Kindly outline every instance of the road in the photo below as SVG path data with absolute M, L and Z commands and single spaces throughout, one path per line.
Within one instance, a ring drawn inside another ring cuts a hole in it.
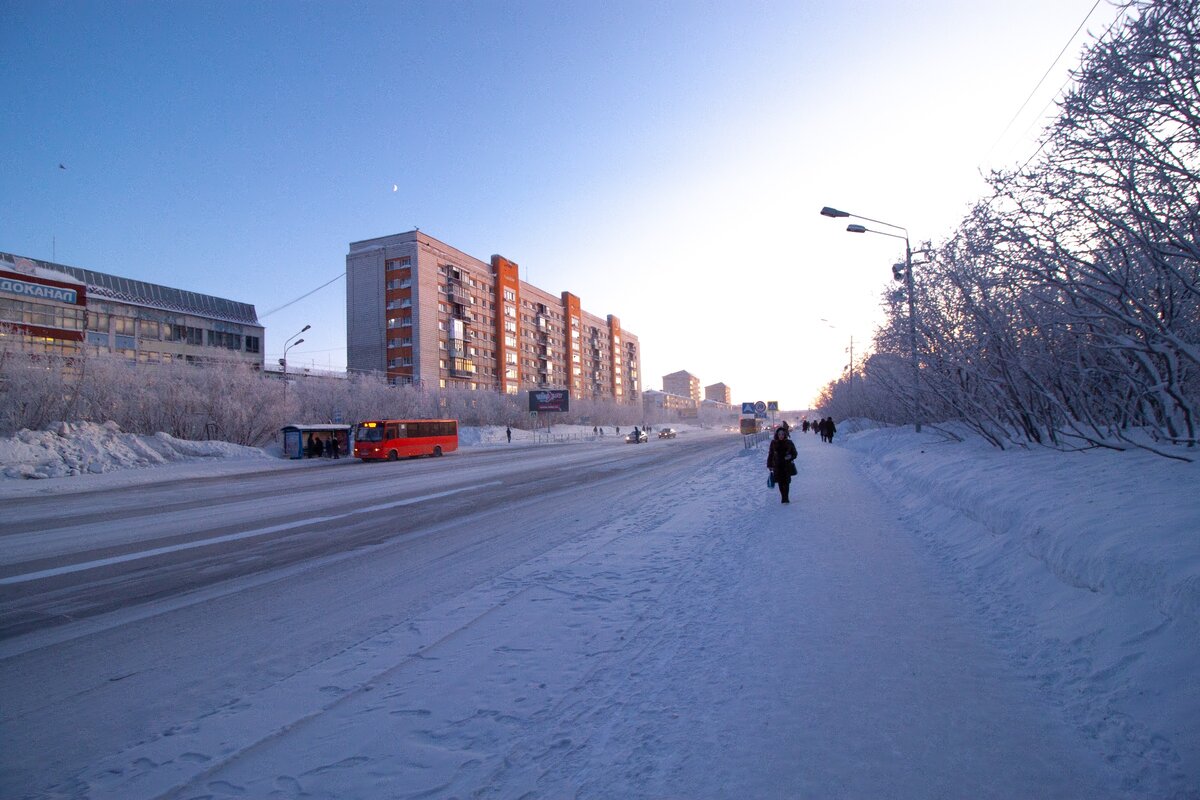
M 321 664 L 441 603 L 600 526 L 636 506 L 653 505 L 656 493 L 737 449 L 737 437 L 692 437 L 637 446 L 590 445 L 463 451 L 442 458 L 375 464 L 344 460 L 313 468 L 161 483 L 121 490 L 9 501 L 0 511 L 0 675 L 4 747 L 0 762 L 0 795 L 14 796 L 96 795 L 95 776 L 86 790 L 79 776 L 121 753 L 169 736 L 183 725 Z M 288 719 L 261 720 L 264 730 L 289 723 Z

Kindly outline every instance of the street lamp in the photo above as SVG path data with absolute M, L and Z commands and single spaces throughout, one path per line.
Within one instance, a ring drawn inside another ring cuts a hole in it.
M 915 432 L 921 433 L 921 406 L 919 386 L 919 365 L 917 351 L 914 287 L 912 268 L 912 251 L 907 230 L 900 226 L 854 214 L 826 206 L 821 209 L 821 215 L 833 218 L 851 217 L 902 231 L 904 235 L 872 229 L 860 224 L 848 224 L 846 231 L 853 233 L 872 233 L 904 240 L 906 249 L 905 262 L 903 268 L 908 298 L 910 347 L 912 366 L 912 388 L 915 411 Z M 899 280 L 898 265 L 893 266 L 893 275 Z
M 285 340 L 285 345 L 283 353 L 283 357 L 279 362 L 282 368 L 286 392 L 287 377 L 288 373 L 287 368 L 287 353 L 289 349 L 305 341 L 303 338 L 297 340 L 293 342 L 292 340 L 299 336 L 311 328 L 311 325 L 306 324 L 298 333 Z
M 848 369 L 849 373 L 848 406 L 852 415 L 856 412 L 856 407 L 854 403 L 854 344 L 852 333 L 849 338 L 849 345 L 848 349 L 843 351 L 849 353 L 849 363 L 845 369 Z M 834 330 L 838 330 L 838 326 L 832 323 L 827 318 L 821 318 L 820 321 L 825 323 L 827 327 Z

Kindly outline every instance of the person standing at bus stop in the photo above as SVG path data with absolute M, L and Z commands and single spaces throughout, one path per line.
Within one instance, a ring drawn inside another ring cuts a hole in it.
M 767 466 L 772 473 L 781 495 L 781 503 L 790 504 L 789 495 L 791 478 L 797 472 L 794 462 L 798 454 L 795 445 L 791 440 L 787 428 L 779 427 L 775 431 L 768 453 Z

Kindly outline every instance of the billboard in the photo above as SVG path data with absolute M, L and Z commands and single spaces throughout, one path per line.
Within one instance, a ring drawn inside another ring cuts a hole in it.
M 569 391 L 564 389 L 547 390 L 530 390 L 529 395 L 529 411 L 544 412 L 569 412 Z

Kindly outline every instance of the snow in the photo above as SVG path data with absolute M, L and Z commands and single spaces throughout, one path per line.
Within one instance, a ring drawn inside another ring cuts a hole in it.
M 0 473 L 6 479 L 42 479 L 104 474 L 115 471 L 142 468 L 202 459 L 252 459 L 268 457 L 262 450 L 223 442 L 182 440 L 161 432 L 151 436 L 123 433 L 116 423 L 60 422 L 48 431 L 21 430 L 15 437 L 0 440 Z
M 729 436 L 729 453 L 704 469 L 660 474 L 650 503 L 578 509 L 579 531 L 559 544 L 257 689 L 248 675 L 225 676 L 239 701 L 93 763 L 82 777 L 95 797 L 149 797 L 187 785 L 177 796 L 370 797 L 1200 797 L 1200 507 L 1200 467 L 1139 452 L 1000 451 L 966 435 L 963 440 L 852 421 L 831 446 L 797 433 L 801 466 L 788 507 L 766 488 L 765 454 Z M 120 434 L 110 426 L 69 425 L 49 434 L 24 433 L 0 444 L 3 473 L 61 475 L 38 481 L 0 480 L 0 503 L 66 485 L 119 488 L 171 470 L 320 469 L 336 461 L 284 461 L 249 448 Z M 510 446 L 501 427 L 462 431 L 465 450 L 546 449 L 545 440 L 517 428 Z M 624 439 L 556 426 L 555 464 Z M 23 648 L 0 642 L 0 663 Z M 684 429 L 680 439 L 716 434 Z

